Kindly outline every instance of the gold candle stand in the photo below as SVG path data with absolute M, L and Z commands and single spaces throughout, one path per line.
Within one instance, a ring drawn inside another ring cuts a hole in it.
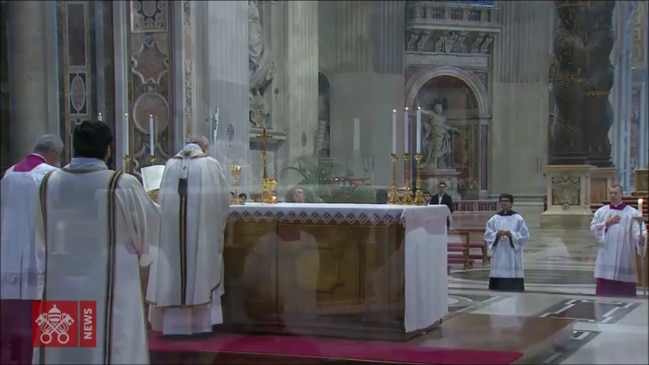
M 414 204 L 419 205 L 426 205 L 426 201 L 423 196 L 423 192 L 421 189 L 420 165 L 420 163 L 422 159 L 422 155 L 418 152 L 416 155 L 415 153 L 416 169 L 416 182 L 415 180 L 416 188 Z
M 263 166 L 262 177 L 262 203 L 269 204 L 276 204 L 277 200 L 273 194 L 275 187 L 277 184 L 277 180 L 273 178 L 268 178 L 267 167 L 267 140 L 274 138 L 266 131 L 265 122 L 262 126 L 262 133 L 259 137 L 262 142 L 262 162 Z
M 149 166 L 153 166 L 155 164 L 156 160 L 155 156 L 151 156 L 151 154 L 148 159 L 148 164 Z
M 240 175 L 241 167 L 242 166 L 234 164 L 230 166 L 230 170 L 233 180 L 233 191 L 234 195 L 231 199 L 230 205 L 244 205 L 244 203 L 240 197 L 239 199 L 238 188 L 238 180 Z
M 396 166 L 398 158 L 396 154 L 391 154 L 392 170 L 392 184 L 389 198 L 388 203 L 389 204 L 395 205 L 400 204 L 400 199 L 398 195 L 396 183 Z
M 402 205 L 410 205 L 414 204 L 414 200 L 412 196 L 411 189 L 410 184 L 411 186 L 410 171 L 410 154 L 405 152 L 403 157 L 404 161 L 404 193 L 402 201 Z

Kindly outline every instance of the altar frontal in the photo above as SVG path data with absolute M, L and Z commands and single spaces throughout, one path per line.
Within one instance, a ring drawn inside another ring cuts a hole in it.
M 247 332 L 285 333 L 371 339 L 406 340 L 437 325 L 448 313 L 446 254 L 447 249 L 446 220 L 450 210 L 445 206 L 406 206 L 339 204 L 251 204 L 232 206 L 225 237 L 224 259 L 225 265 L 225 293 L 223 300 L 224 330 Z

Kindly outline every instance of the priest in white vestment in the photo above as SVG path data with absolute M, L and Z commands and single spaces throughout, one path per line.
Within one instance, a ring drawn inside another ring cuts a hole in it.
M 110 159 L 113 133 L 106 123 L 87 121 L 76 127 L 73 136 L 73 157 L 70 164 L 45 176 L 40 186 L 36 209 L 36 242 L 43 250 L 44 279 L 43 302 L 52 305 L 52 301 L 93 301 L 96 305 L 94 322 L 96 330 L 96 347 L 34 347 L 33 364 L 149 364 L 149 356 L 146 325 L 139 274 L 138 256 L 148 253 L 149 245 L 157 244 L 159 239 L 160 211 L 147 195 L 143 187 L 134 176 L 108 169 L 106 162 Z M 86 317 L 77 317 L 77 323 L 85 323 Z
M 647 238 L 647 230 L 644 223 L 640 224 L 633 221 L 633 217 L 639 216 L 640 212 L 622 201 L 623 189 L 620 185 L 614 185 L 610 190 L 610 205 L 603 206 L 596 211 L 592 220 L 590 228 L 597 242 L 597 255 L 594 276 L 596 280 L 596 296 L 622 296 L 633 297 L 637 296 L 636 285 L 638 278 L 636 267 L 636 253 L 642 257 L 646 254 Z
M 43 176 L 48 172 L 58 168 L 61 152 L 64 146 L 62 141 L 57 135 L 43 135 L 36 141 L 33 152 L 20 162 L 7 170 L 1 181 L 1 203 L 0 302 L 1 308 L 0 363 L 5 364 L 15 363 L 22 364 L 31 362 L 32 352 L 32 338 L 31 307 L 34 300 L 40 299 L 43 285 L 42 268 L 37 264 L 34 232 L 36 200 L 38 196 L 38 189 Z
M 500 194 L 499 201 L 502 210 L 491 217 L 487 223 L 484 239 L 492 256 L 489 284 L 489 290 L 517 291 L 524 292 L 524 267 L 523 262 L 524 252 L 523 248 L 529 239 L 529 230 L 523 217 L 511 209 L 515 198 L 509 194 Z
M 223 252 L 224 232 L 229 214 L 230 190 L 222 168 L 217 160 L 207 155 L 209 143 L 206 137 L 199 136 L 190 138 L 189 143 L 176 155 L 167 162 L 158 195 L 158 201 L 162 209 L 163 221 L 159 251 L 151 266 L 147 291 L 147 300 L 151 305 L 149 309 L 149 318 L 153 329 L 165 335 L 203 335 L 212 333 L 212 326 L 222 323 L 221 297 L 224 292 Z

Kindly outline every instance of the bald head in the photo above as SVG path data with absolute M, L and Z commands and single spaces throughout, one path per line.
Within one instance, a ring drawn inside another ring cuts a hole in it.
M 33 149 L 33 153 L 37 154 L 43 157 L 49 165 L 58 166 L 60 162 L 60 156 L 64 146 L 63 142 L 59 136 L 51 134 L 47 134 L 42 136 L 38 138 L 35 144 Z
M 209 145 L 209 141 L 207 137 L 198 135 L 194 135 L 196 136 L 191 136 L 187 141 L 187 143 L 191 143 L 196 144 L 202 149 L 204 153 L 208 153 Z

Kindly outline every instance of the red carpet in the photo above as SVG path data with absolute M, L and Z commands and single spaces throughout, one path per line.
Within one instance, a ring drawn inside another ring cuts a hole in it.
M 210 338 L 174 340 L 162 338 L 159 333 L 150 332 L 149 341 L 150 352 L 198 353 L 202 352 L 215 353 L 242 353 L 276 355 L 311 357 L 327 359 L 344 359 L 351 360 L 422 364 L 509 364 L 522 357 L 523 353 L 504 351 L 486 351 L 425 347 L 396 343 L 373 341 L 360 341 L 324 338 L 308 338 L 292 336 L 250 335 L 241 335 L 222 333 Z

